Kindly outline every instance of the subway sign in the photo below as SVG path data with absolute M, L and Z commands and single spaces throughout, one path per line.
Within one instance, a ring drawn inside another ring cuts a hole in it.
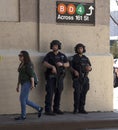
M 91 3 L 85 3 L 81 2 L 83 3 L 77 2 L 69 2 L 61 1 L 57 1 L 56 4 L 56 22 L 61 23 L 75 23 L 86 24 L 90 24 L 95 25 L 95 2 Z

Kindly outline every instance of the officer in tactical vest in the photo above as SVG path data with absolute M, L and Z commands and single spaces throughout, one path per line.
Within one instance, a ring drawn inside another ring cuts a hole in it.
M 76 53 L 72 58 L 70 63 L 71 65 L 72 78 L 73 82 L 74 94 L 74 109 L 73 113 L 75 114 L 78 113 L 82 113 L 87 114 L 87 112 L 85 110 L 85 103 L 87 91 L 89 90 L 89 82 L 88 73 L 92 70 L 90 61 L 89 61 L 88 57 L 82 54 L 86 52 L 85 47 L 83 44 L 80 43 L 75 46 L 75 53 Z
M 46 83 L 46 88 L 45 105 L 45 113 L 46 115 L 50 115 L 63 114 L 63 113 L 60 109 L 60 103 L 61 95 L 63 88 L 63 82 L 65 75 L 65 68 L 69 67 L 69 63 L 66 56 L 64 55 L 66 54 L 61 53 L 59 50 L 61 49 L 61 45 L 60 41 L 57 40 L 53 40 L 50 44 L 50 49 L 52 49 L 53 50 L 46 54 L 46 56 L 44 58 L 43 63 L 44 65 L 47 69 L 45 73 L 45 77 L 47 84 Z M 52 109 L 52 100 L 54 99 L 53 108 L 53 112 Z

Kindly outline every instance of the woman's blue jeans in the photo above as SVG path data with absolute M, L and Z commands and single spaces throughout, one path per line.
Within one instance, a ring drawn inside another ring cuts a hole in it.
M 22 85 L 21 86 L 21 91 L 20 96 L 21 110 L 21 117 L 26 117 L 26 105 L 27 105 L 37 110 L 38 112 L 40 110 L 40 106 L 36 104 L 29 100 L 28 101 L 29 94 L 31 87 L 31 83 L 30 82 L 26 82 Z

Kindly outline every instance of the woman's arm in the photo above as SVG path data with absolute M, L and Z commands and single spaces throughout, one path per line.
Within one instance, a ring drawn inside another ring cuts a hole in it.
M 31 79 L 31 89 L 35 88 L 34 85 L 34 77 L 29 78 Z
M 20 85 L 19 76 L 18 77 L 18 81 L 16 89 L 17 92 L 19 92 Z

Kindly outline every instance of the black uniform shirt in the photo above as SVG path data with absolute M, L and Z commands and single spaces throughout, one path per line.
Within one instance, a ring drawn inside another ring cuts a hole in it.
M 47 54 L 44 58 L 43 63 L 45 61 L 52 65 L 56 67 L 56 63 L 59 62 L 64 63 L 68 62 L 68 59 L 67 58 L 63 53 L 59 52 L 58 53 L 56 56 L 52 50 L 51 52 L 47 53 Z M 51 69 L 47 68 L 47 71 L 50 72 L 51 72 Z
M 71 64 L 72 68 L 76 70 L 81 73 L 85 73 L 86 72 L 86 68 L 84 68 L 88 65 L 92 66 L 91 65 L 91 64 L 89 60 L 89 58 L 84 55 L 83 54 L 80 58 L 79 54 L 75 54 L 72 58 Z

